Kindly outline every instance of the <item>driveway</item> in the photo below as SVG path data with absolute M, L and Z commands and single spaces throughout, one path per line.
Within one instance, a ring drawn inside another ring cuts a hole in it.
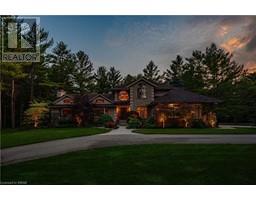
M 131 130 L 125 128 L 125 127 L 121 127 L 104 134 L 65 139 L 39 143 L 15 147 L 4 149 L 1 152 L 1 164 L 7 164 L 16 163 L 34 159 L 47 157 L 66 153 L 80 150 L 84 150 L 105 147 L 123 145 L 146 144 L 212 144 L 256 144 L 256 135 L 145 135 L 136 133 L 132 133 Z

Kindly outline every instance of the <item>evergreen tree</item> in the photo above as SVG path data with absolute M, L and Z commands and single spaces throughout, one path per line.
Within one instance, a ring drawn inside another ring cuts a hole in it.
M 92 90 L 94 78 L 93 71 L 93 65 L 89 58 L 89 56 L 82 51 L 80 51 L 76 53 L 75 58 L 75 67 L 73 75 L 73 78 L 76 89 L 81 93 Z
M 28 74 L 24 73 L 24 66 L 21 64 L 8 63 L 4 64 L 2 62 L 1 67 L 1 89 L 7 97 L 10 97 L 10 101 L 11 109 L 10 108 L 11 114 L 11 127 L 14 128 L 15 128 L 17 123 L 16 122 L 17 115 L 16 110 L 16 97 L 17 99 L 19 89 L 18 88 L 20 84 L 17 84 L 18 81 L 26 77 L 26 75 Z M 5 113 L 7 119 L 7 117 L 8 113 Z
M 96 73 L 95 76 L 96 83 L 95 88 L 96 92 L 101 93 L 105 93 L 109 91 L 110 89 L 110 84 L 108 79 L 108 75 L 107 68 L 104 66 L 102 66 L 98 68 Z
M 179 55 L 177 55 L 176 59 L 172 61 L 172 64 L 171 64 L 169 69 L 164 73 L 166 81 L 167 81 L 171 84 L 177 86 L 181 86 L 182 84 L 181 76 L 183 72 L 184 67 L 184 63 L 183 58 Z
M 37 30 L 38 28 L 36 24 L 33 24 L 30 31 L 29 32 L 26 36 L 26 40 L 30 42 L 31 43 L 37 42 L 36 38 L 39 33 L 40 39 L 39 37 L 40 58 L 40 62 L 33 62 L 27 67 L 28 79 L 27 83 L 29 87 L 30 92 L 30 96 L 29 99 L 31 103 L 35 98 L 44 98 L 49 97 L 48 94 L 43 95 L 42 92 L 50 89 L 49 87 L 43 88 L 43 86 L 46 86 L 49 82 L 47 76 L 47 69 L 44 65 L 46 55 L 46 51 L 53 43 L 53 38 L 49 39 L 49 32 L 45 31 L 44 28 L 40 28 L 39 32 L 38 33 Z M 36 34 L 35 36 L 34 32 L 37 32 L 37 36 Z
M 147 66 L 145 66 L 147 67 L 143 69 L 143 74 L 146 79 L 153 81 L 158 82 L 160 81 L 161 77 L 159 74 L 160 70 L 159 71 L 158 66 L 156 66 L 152 60 L 151 60 Z
M 118 86 L 119 85 L 120 85 L 122 78 L 122 76 L 119 70 L 116 70 L 115 67 L 110 67 L 110 68 L 108 72 L 108 78 L 110 85 L 111 88 L 114 88 Z
M 239 77 L 240 77 L 244 74 L 243 65 L 239 65 L 233 60 L 233 56 L 230 52 L 226 52 L 222 49 L 217 47 L 215 44 L 211 44 L 211 46 L 206 48 L 206 50 L 203 56 L 203 60 L 202 62 L 204 66 L 204 79 L 205 85 L 207 89 L 212 91 L 212 94 L 216 93 L 223 83 L 228 82 L 233 82 L 237 81 Z
M 136 80 L 136 77 L 129 74 L 127 75 L 123 78 L 122 84 L 124 85 L 128 85 L 132 82 Z
M 191 57 L 186 59 L 187 62 L 184 64 L 182 73 L 181 75 L 181 79 L 183 86 L 193 91 L 200 92 L 204 93 L 203 92 L 204 87 L 204 83 L 205 85 L 203 77 L 204 73 L 203 68 L 203 53 L 200 51 L 196 50 L 192 52 L 192 56 Z
M 74 56 L 68 48 L 66 44 L 65 43 L 61 41 L 61 42 L 57 43 L 56 47 L 53 49 L 52 54 L 47 55 L 47 61 L 49 69 L 50 69 L 49 74 L 49 80 L 54 83 L 55 83 L 55 85 L 62 88 L 67 91 L 72 91 L 73 87 L 72 76 L 75 67 Z

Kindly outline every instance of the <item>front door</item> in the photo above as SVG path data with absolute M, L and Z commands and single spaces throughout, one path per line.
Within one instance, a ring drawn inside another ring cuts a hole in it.
M 120 112 L 119 119 L 122 120 L 127 120 L 128 114 L 127 112 L 128 108 L 126 107 L 120 107 Z

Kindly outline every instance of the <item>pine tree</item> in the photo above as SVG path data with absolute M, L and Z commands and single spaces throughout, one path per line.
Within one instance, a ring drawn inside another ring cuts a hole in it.
M 159 71 L 158 66 L 156 66 L 152 60 L 151 60 L 147 66 L 145 66 L 147 67 L 143 69 L 143 74 L 146 79 L 153 81 L 158 82 L 160 81 L 161 77 L 159 74 L 160 70 Z
M 110 89 L 110 84 L 108 79 L 107 68 L 104 66 L 102 66 L 98 68 L 96 73 L 95 76 L 96 83 L 95 87 L 95 91 L 99 93 L 105 93 L 109 91 Z
M 75 70 L 74 68 L 73 78 L 76 89 L 81 93 L 92 90 L 94 78 L 93 71 L 94 70 L 93 65 L 89 58 L 89 57 L 85 52 L 81 51 L 80 51 L 76 53 L 75 58 Z
M 5 91 L 6 94 L 7 92 L 7 96 L 10 96 L 11 103 L 11 127 L 14 128 L 16 127 L 16 100 L 17 94 L 16 89 L 17 85 L 16 82 L 21 79 L 25 78 L 27 74 L 25 73 L 24 72 L 24 66 L 21 64 L 8 63 L 4 64 L 2 62 L 1 67 L 1 89 Z
M 110 68 L 108 72 L 108 78 L 110 85 L 111 88 L 114 88 L 118 86 L 119 85 L 120 85 L 122 78 L 122 76 L 119 70 L 116 70 L 115 67 L 110 67 Z
M 203 56 L 203 60 L 202 62 L 204 66 L 204 79 L 206 87 L 209 90 L 213 90 L 212 94 L 216 92 L 216 91 L 222 83 L 229 82 L 234 82 L 240 77 L 244 74 L 243 65 L 239 65 L 233 60 L 233 56 L 230 52 L 226 52 L 222 49 L 217 47 L 215 44 L 211 44 L 211 46 L 206 48 L 206 50 Z
M 182 84 L 181 76 L 183 72 L 184 64 L 183 58 L 179 55 L 177 55 L 176 59 L 172 61 L 172 63 L 165 73 L 164 73 L 166 81 L 167 81 L 171 84 L 177 86 L 181 86 Z
M 53 43 L 53 38 L 49 39 L 49 33 L 42 28 L 37 32 L 37 29 L 38 28 L 36 24 L 33 24 L 30 31 L 26 36 L 26 40 L 31 42 L 29 43 L 33 43 L 37 41 L 36 38 L 37 37 L 34 33 L 35 32 L 40 36 L 39 40 L 40 56 L 40 62 L 36 62 L 31 63 L 29 67 L 26 68 L 30 70 L 27 72 L 29 75 L 29 80 L 28 84 L 30 88 L 30 96 L 29 98 L 31 103 L 34 100 L 35 96 L 35 91 L 41 91 L 43 88 L 40 87 L 39 84 L 44 83 L 48 81 L 46 78 L 46 74 L 41 74 L 47 71 L 45 68 L 44 64 L 46 55 L 46 51 Z M 41 96 L 37 94 L 37 98 L 41 98 Z M 41 88 L 40 89 L 40 90 L 37 89 Z
M 68 91 L 72 91 L 73 87 L 72 76 L 75 67 L 74 56 L 68 48 L 66 44 L 65 43 L 61 41 L 62 42 L 57 43 L 56 47 L 53 49 L 52 54 L 47 55 L 47 60 L 48 66 L 50 70 L 49 75 L 49 80 L 56 84 L 56 86 L 63 88 L 63 89 Z
M 136 80 L 136 77 L 129 74 L 127 75 L 123 78 L 122 83 L 123 85 L 127 85 Z

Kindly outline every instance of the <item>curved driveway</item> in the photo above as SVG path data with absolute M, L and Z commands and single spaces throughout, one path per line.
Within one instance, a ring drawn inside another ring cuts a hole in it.
M 75 151 L 82 150 L 105 147 L 122 145 L 145 144 L 163 144 L 161 143 L 172 144 L 256 144 L 256 135 L 147 135 L 132 133 L 131 130 L 125 129 L 123 126 L 118 129 L 114 130 L 108 133 L 90 136 L 86 136 L 52 141 L 33 144 L 15 147 L 4 149 L 1 152 L 1 163 L 5 165 L 6 164 L 16 163 L 24 161 L 29 160 L 57 155 Z

